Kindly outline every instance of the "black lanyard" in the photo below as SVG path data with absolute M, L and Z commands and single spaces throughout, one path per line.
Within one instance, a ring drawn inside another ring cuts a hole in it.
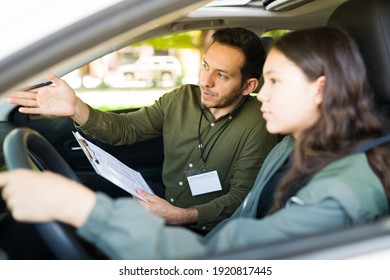
M 211 151 L 219 138 L 226 129 L 228 125 L 229 125 L 233 118 L 231 113 L 230 113 L 224 126 L 220 132 L 215 139 L 210 148 L 205 158 L 204 153 L 204 146 L 202 142 L 201 137 L 201 136 L 203 133 L 204 132 L 201 133 L 201 127 L 202 121 L 204 114 L 204 109 L 202 109 L 201 112 L 198 129 L 198 148 L 199 148 L 201 153 L 201 157 L 204 163 L 206 163 Z M 210 138 L 210 140 L 215 137 L 216 133 Z M 207 146 L 208 142 L 207 144 L 205 146 Z

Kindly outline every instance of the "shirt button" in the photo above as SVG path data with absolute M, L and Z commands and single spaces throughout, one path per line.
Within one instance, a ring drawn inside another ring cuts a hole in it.
M 191 164 L 190 162 L 189 167 L 192 168 L 193 166 L 192 162 Z
M 174 200 L 173 197 L 172 199 L 171 197 L 170 200 L 173 204 Z
M 213 123 L 209 124 L 213 127 L 215 126 L 215 123 Z
M 180 180 L 179 185 L 182 186 L 183 184 L 182 180 L 181 182 Z

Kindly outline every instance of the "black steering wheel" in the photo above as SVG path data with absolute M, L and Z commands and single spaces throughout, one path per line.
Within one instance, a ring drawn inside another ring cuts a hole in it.
M 36 169 L 38 167 L 41 171 L 46 169 L 63 175 L 75 181 L 79 181 L 75 173 L 61 156 L 49 142 L 44 137 L 34 130 L 29 128 L 15 128 L 4 137 L 3 150 L 5 162 L 9 170 L 20 168 Z M 51 221 L 53 222 L 39 223 L 34 224 L 39 234 L 57 259 L 69 260 L 90 259 L 89 255 L 79 240 L 75 233 L 74 229 L 69 226 L 62 223 Z

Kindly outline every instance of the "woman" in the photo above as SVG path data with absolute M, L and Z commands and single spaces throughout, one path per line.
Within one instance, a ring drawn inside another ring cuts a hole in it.
M 205 238 L 178 227 L 167 227 L 161 219 L 147 212 L 135 202 L 128 199 L 113 200 L 102 194 L 96 194 L 74 182 L 49 172 L 40 174 L 22 170 L 0 174 L 0 185 L 3 189 L 3 196 L 16 219 L 27 221 L 37 221 L 56 220 L 68 223 L 78 228 L 78 234 L 95 244 L 111 258 L 120 259 L 189 258 L 331 230 L 373 220 L 388 213 L 388 202 L 390 195 L 389 148 L 385 145 L 378 145 L 366 152 L 355 149 L 364 141 L 383 135 L 384 130 L 380 121 L 373 113 L 372 95 L 367 80 L 363 61 L 354 42 L 342 31 L 327 26 L 288 33 L 272 45 L 263 70 L 264 84 L 258 96 L 268 132 L 287 135 L 270 153 L 260 171 L 252 191 L 232 217 L 221 223 Z M 23 176 L 29 176 L 30 186 L 23 187 Z M 31 184 L 36 188 L 31 192 Z M 46 191 L 49 195 L 43 196 Z

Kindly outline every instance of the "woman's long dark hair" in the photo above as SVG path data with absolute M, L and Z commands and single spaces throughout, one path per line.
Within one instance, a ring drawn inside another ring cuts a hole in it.
M 329 163 L 349 153 L 352 148 L 363 140 L 374 138 L 384 134 L 384 128 L 374 109 L 373 95 L 368 82 L 365 65 L 355 42 L 344 31 L 330 27 L 320 27 L 296 31 L 286 34 L 274 43 L 271 47 L 283 53 L 286 57 L 297 65 L 305 74 L 309 80 L 313 81 L 322 76 L 326 77 L 323 92 L 323 100 L 319 108 L 320 116 L 316 123 L 304 131 L 296 141 L 292 159 L 292 166 L 284 178 L 280 182 L 276 191 L 272 212 L 284 206 L 285 197 L 291 183 L 306 175 L 314 174 Z M 367 152 L 369 163 L 384 185 L 388 200 L 390 200 L 390 150 L 384 145 L 375 148 Z

